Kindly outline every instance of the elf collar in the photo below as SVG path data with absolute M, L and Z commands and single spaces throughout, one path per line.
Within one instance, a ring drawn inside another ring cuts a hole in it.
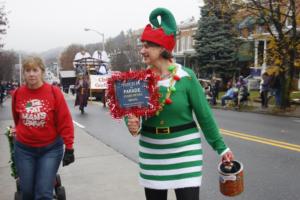
M 186 76 L 190 76 L 189 75 L 186 71 L 184 71 L 181 64 L 175 63 L 175 65 L 177 68 L 176 75 L 181 78 Z M 169 87 L 170 85 L 170 77 L 169 79 L 159 80 L 158 82 L 158 86 Z M 176 82 L 174 82 L 172 86 L 174 86 Z

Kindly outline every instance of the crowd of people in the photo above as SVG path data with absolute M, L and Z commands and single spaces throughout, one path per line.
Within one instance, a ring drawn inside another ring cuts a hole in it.
M 275 105 L 278 106 L 281 104 L 281 99 L 280 95 L 281 91 L 281 85 L 279 75 L 275 72 L 271 74 L 265 72 L 262 74 L 262 78 L 260 86 L 261 108 L 268 108 L 268 104 L 271 97 L 274 96 L 275 100 Z
M 244 78 L 243 76 L 239 76 L 239 77 L 235 84 L 234 84 L 230 81 L 227 85 L 227 90 L 225 94 L 221 98 L 221 104 L 222 106 L 226 106 L 226 101 L 230 100 L 234 105 L 239 107 L 240 106 L 244 103 L 248 101 L 248 98 L 250 94 L 248 90 L 247 82 Z
M 226 107 L 231 105 L 239 107 L 245 103 L 249 100 L 250 93 L 248 89 L 248 83 L 247 79 L 241 76 L 235 81 L 229 80 L 226 85 L 225 94 L 221 97 L 220 102 L 221 100 L 221 106 Z M 281 98 L 280 100 L 281 85 L 278 73 L 274 72 L 272 73 L 264 72 L 261 77 L 259 90 L 261 106 L 262 109 L 268 108 L 269 101 L 273 96 L 275 101 L 275 106 L 280 106 Z M 208 101 L 211 105 L 217 105 L 217 100 L 219 96 L 221 81 L 213 77 L 211 81 L 200 80 L 202 86 Z
M 19 88 L 19 84 L 18 82 L 10 81 L 0 81 L 0 104 L 2 104 L 4 100 L 4 98 L 8 96 L 9 95 L 11 95 L 12 91 L 14 91 L 18 86 Z
M 233 102 L 234 106 L 239 106 L 247 101 L 248 101 L 249 93 L 246 78 L 245 80 L 243 76 L 240 76 L 234 85 L 230 79 L 227 83 L 225 93 L 221 98 L 221 105 L 225 107 L 228 103 L 228 101 Z M 200 82 L 202 86 L 205 93 L 207 99 L 211 105 L 217 105 L 217 101 L 219 97 L 219 93 L 222 88 L 221 87 L 221 80 L 216 78 L 212 78 L 211 81 L 207 81 L 201 80 Z

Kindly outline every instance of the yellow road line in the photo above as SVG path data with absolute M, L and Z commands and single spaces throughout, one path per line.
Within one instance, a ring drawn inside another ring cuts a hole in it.
M 289 143 L 276 140 L 266 138 L 262 137 L 255 136 L 248 134 L 232 131 L 227 130 L 223 129 L 220 129 L 222 133 L 223 131 L 225 132 L 233 134 L 242 136 L 247 137 L 253 138 L 256 139 L 270 142 L 280 144 L 289 146 L 293 147 L 300 148 L 300 145 L 294 144 Z
M 220 129 L 223 134 L 226 135 L 243 139 L 260 143 L 267 144 L 269 145 L 278 147 L 291 150 L 294 151 L 300 152 L 300 145 L 293 144 L 279 141 L 265 138 L 256 136 L 254 136 L 242 133 L 231 131 L 226 130 L 224 129 Z

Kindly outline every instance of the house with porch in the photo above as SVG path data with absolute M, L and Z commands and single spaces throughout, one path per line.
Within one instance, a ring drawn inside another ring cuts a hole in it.
M 262 73 L 267 72 L 270 74 L 279 70 L 279 69 L 273 59 L 268 55 L 268 51 L 271 46 L 271 41 L 270 43 L 272 37 L 268 30 L 268 27 L 264 24 L 262 19 L 250 15 L 246 15 L 242 21 L 238 23 L 238 28 L 240 35 L 240 39 L 252 44 L 254 56 L 253 64 L 249 66 L 250 70 L 250 73 L 253 78 L 253 82 L 258 82 L 254 80 L 260 80 Z M 296 55 L 295 69 L 295 73 L 294 82 L 295 88 L 300 88 L 300 82 L 299 78 L 300 74 L 300 56 Z M 287 31 L 292 27 L 290 20 L 286 18 L 284 30 Z M 279 34 L 275 30 L 274 26 L 270 26 L 274 35 Z M 300 27 L 298 27 L 297 30 L 300 35 Z M 298 5 L 300 6 L 300 2 Z
M 196 60 L 195 53 L 196 53 L 194 48 L 193 47 L 195 43 L 193 37 L 196 33 L 198 26 L 198 21 L 193 17 L 192 17 L 180 22 L 178 25 L 178 30 L 176 36 L 176 45 L 173 52 L 176 62 L 182 64 L 183 66 L 187 66 L 191 68 L 196 72 L 194 73 L 198 73 L 197 64 L 198 66 L 197 58 Z

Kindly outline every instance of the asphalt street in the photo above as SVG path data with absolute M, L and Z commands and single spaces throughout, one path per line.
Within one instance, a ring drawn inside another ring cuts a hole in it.
M 241 161 L 244 165 L 245 181 L 245 192 L 233 199 L 250 200 L 291 200 L 300 199 L 300 184 L 299 186 L 300 174 L 298 171 L 300 164 L 300 138 L 299 133 L 300 121 L 298 118 L 294 118 L 248 113 L 220 110 L 213 110 L 217 121 L 223 133 L 226 142 L 235 154 L 237 160 Z M 101 104 L 97 103 L 90 103 L 86 110 L 86 114 L 81 115 L 77 109 L 72 109 L 72 113 L 74 120 L 83 126 L 86 131 L 110 146 L 133 161 L 137 163 L 137 151 L 138 153 L 137 138 L 132 137 L 128 132 L 123 120 L 113 120 L 110 116 L 107 108 L 103 108 Z M 204 141 L 204 168 L 203 185 L 201 189 L 201 199 L 231 199 L 221 195 L 219 191 L 217 166 L 220 159 L 214 151 Z M 73 101 L 69 101 L 70 108 L 73 106 Z M 290 145 L 294 146 L 294 150 L 289 149 Z M 257 137 L 255 141 L 251 136 Z M 280 142 L 280 146 L 276 145 Z M 244 134 L 243 136 L 237 134 Z
M 214 114 L 224 136 L 225 141 L 235 154 L 236 159 L 242 162 L 244 166 L 245 190 L 241 195 L 233 198 L 239 200 L 296 200 L 300 199 L 300 186 L 299 182 L 300 178 L 299 168 L 300 164 L 300 138 L 299 134 L 300 118 L 295 118 L 283 117 L 250 113 L 237 112 L 224 110 L 214 110 Z M 79 109 L 74 107 L 74 100 L 72 96 L 66 96 L 76 127 L 86 134 L 93 136 L 93 138 L 102 142 L 109 147 L 130 159 L 132 163 L 137 163 L 138 147 L 138 138 L 133 137 L 129 134 L 123 121 L 112 119 L 107 108 L 103 108 L 101 104 L 97 102 L 89 103 L 85 114 L 81 115 Z M 219 192 L 219 176 L 217 171 L 217 167 L 220 160 L 219 156 L 204 142 L 204 168 L 203 183 L 200 194 L 201 199 L 215 200 L 232 199 L 224 196 Z M 0 122 L 7 120 L 11 120 L 10 106 L 0 108 Z M 138 173 L 137 167 L 135 172 Z

